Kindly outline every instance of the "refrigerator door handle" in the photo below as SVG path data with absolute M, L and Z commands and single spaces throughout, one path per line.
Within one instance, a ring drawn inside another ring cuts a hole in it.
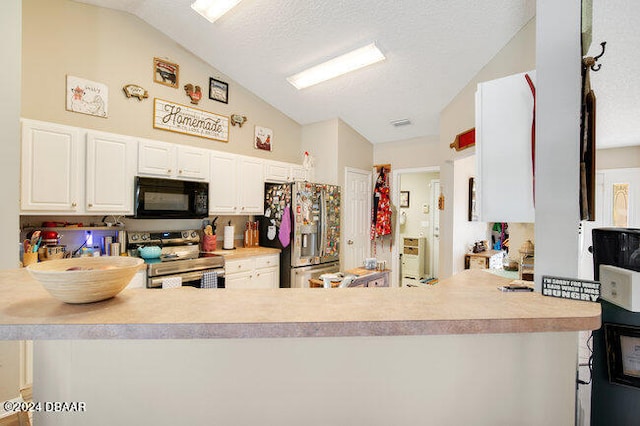
M 323 257 L 325 256 L 326 244 L 326 219 L 327 221 L 326 213 L 325 194 L 323 190 L 321 190 L 320 195 L 320 228 L 319 233 L 320 231 L 319 239 L 321 240 L 320 245 L 320 256 Z

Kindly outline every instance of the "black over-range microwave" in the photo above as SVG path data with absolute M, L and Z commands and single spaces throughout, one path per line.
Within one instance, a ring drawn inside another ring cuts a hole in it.
M 189 181 L 169 179 L 141 177 L 137 176 L 135 180 L 135 187 L 134 202 L 135 210 L 134 217 L 142 219 L 164 219 L 168 218 L 185 219 L 203 218 L 208 216 L 209 184 L 205 182 Z

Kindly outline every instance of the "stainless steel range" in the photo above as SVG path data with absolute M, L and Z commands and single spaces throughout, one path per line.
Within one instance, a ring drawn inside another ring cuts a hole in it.
M 147 288 L 161 288 L 165 279 L 180 277 L 183 286 L 203 287 L 203 278 L 207 281 L 213 278 L 217 288 L 224 288 L 224 256 L 200 252 L 200 236 L 198 230 L 184 230 L 180 231 L 152 232 L 128 232 L 127 237 L 127 249 L 130 255 L 138 256 L 137 248 L 145 246 L 160 246 L 162 255 L 156 259 L 145 259 L 147 266 Z

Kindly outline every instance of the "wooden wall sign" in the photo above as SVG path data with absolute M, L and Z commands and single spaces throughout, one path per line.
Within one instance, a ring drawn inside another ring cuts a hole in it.
M 153 127 L 159 129 L 195 136 L 216 140 L 228 143 L 229 119 L 227 116 L 220 115 L 202 110 L 156 98 L 154 100 L 154 118 Z
M 473 128 L 468 130 L 457 135 L 454 141 L 450 144 L 450 148 L 454 148 L 457 152 L 467 148 L 471 147 L 475 145 L 475 128 Z

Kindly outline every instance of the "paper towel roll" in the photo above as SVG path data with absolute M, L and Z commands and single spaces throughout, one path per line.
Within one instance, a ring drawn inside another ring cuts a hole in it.
M 233 249 L 234 247 L 234 241 L 235 227 L 233 226 L 225 226 L 224 229 L 224 235 L 223 248 L 226 249 Z

